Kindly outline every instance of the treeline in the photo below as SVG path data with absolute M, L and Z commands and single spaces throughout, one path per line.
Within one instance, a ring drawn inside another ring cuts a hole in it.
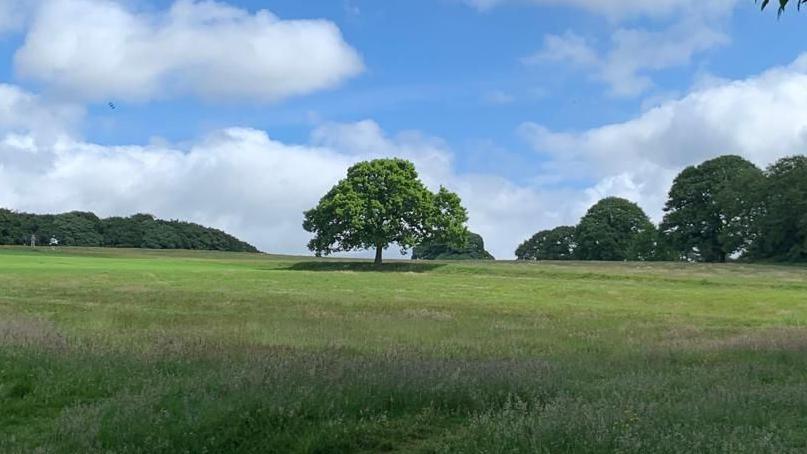
M 807 262 L 807 156 L 794 156 L 781 159 L 763 171 L 742 157 L 729 155 L 719 157 L 685 169 L 675 178 L 664 209 L 665 215 L 659 227 L 654 225 L 638 205 L 627 200 L 613 197 L 603 199 L 588 210 L 577 226 L 564 226 L 539 232 L 518 247 L 515 254 L 519 260 L 570 260 L 645 261 L 678 260 L 712 262 L 723 262 L 730 260 Z
M 57 215 L 40 215 L 16 212 L 0 208 L 0 244 L 9 245 L 29 245 L 33 234 L 37 245 L 48 245 L 51 238 L 55 238 L 61 245 L 69 246 L 207 250 L 242 252 L 259 252 L 255 247 L 222 231 L 192 223 L 173 220 L 169 221 L 161 220 L 147 214 L 138 214 L 128 217 L 113 217 L 102 219 L 92 213 L 76 211 Z

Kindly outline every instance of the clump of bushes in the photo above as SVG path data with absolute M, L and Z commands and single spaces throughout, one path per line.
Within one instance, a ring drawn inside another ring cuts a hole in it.
M 442 242 L 426 242 L 413 247 L 412 260 L 493 260 L 494 258 L 489 252 L 485 250 L 483 238 L 478 234 L 470 232 L 465 246 L 460 248 L 452 246 Z

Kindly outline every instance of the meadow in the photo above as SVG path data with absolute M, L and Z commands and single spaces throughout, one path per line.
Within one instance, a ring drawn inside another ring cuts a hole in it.
M 233 253 L 63 248 L 59 249 L 0 248 L 0 452 L 208 453 L 223 452 L 333 453 L 346 452 L 637 452 L 787 453 L 807 451 L 807 268 L 772 265 L 659 263 L 390 262 L 380 270 L 365 262 Z

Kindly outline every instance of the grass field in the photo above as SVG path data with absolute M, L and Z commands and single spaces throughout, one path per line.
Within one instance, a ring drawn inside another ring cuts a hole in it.
M 39 250 L 0 247 L 0 452 L 212 453 L 217 452 L 719 452 L 807 452 L 807 268 L 745 265 L 529 263 L 390 263 L 380 273 L 367 263 L 244 254 L 83 249 Z

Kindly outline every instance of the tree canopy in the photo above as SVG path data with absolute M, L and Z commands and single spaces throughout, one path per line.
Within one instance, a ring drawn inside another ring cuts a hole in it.
M 412 253 L 412 260 L 493 260 L 494 258 L 489 252 L 485 250 L 484 241 L 481 235 L 471 232 L 470 231 L 465 245 L 461 247 L 452 246 L 443 242 L 437 241 L 426 241 L 414 247 Z
M 589 209 L 585 216 L 581 220 L 576 230 L 576 239 L 577 243 L 576 256 L 582 260 L 621 261 L 628 260 L 650 260 L 654 254 L 655 227 L 641 208 L 633 202 L 618 197 L 609 197 L 600 201 Z
M 139 214 L 129 217 L 113 217 L 102 220 L 92 213 L 76 211 L 57 215 L 40 215 L 16 212 L 0 208 L 0 244 L 13 245 L 29 245 L 33 234 L 37 244 L 48 244 L 50 238 L 54 237 L 64 246 L 149 248 L 158 249 L 184 249 L 215 250 L 239 252 L 258 252 L 255 247 L 221 231 L 186 222 L 160 220 L 151 215 Z
M 572 260 L 576 258 L 577 241 L 576 238 L 576 227 L 568 226 L 561 226 L 553 229 L 540 231 L 524 242 L 516 249 L 516 256 L 518 260 Z
M 756 194 L 762 181 L 762 172 L 750 162 L 738 156 L 728 155 L 706 161 L 700 165 L 687 167 L 675 179 L 664 209 L 666 213 L 661 228 L 669 238 L 673 246 L 686 258 L 710 262 L 725 262 L 729 256 L 746 251 L 753 240 L 753 219 L 759 212 Z
M 341 180 L 321 199 L 316 207 L 304 213 L 303 228 L 315 234 L 307 246 L 319 256 L 341 251 L 372 249 L 376 250 L 375 263 L 381 264 L 383 251 L 393 243 L 399 245 L 404 255 L 409 248 L 426 241 L 440 242 L 456 247 L 462 247 L 465 243 L 468 232 L 465 226 L 467 213 L 458 196 L 442 187 L 436 194 L 428 190 L 420 180 L 413 164 L 403 159 L 379 159 L 358 163 L 349 168 L 345 179 Z
M 751 249 L 750 257 L 755 259 L 797 261 L 807 261 L 807 156 L 794 156 L 781 159 L 766 169 L 765 180 L 761 189 L 762 209 L 755 226 L 756 239 Z
M 538 232 L 520 245 L 515 252 L 518 260 L 634 260 L 643 261 L 678 260 L 722 262 L 728 259 L 807 262 L 807 156 L 792 156 L 781 159 L 763 171 L 739 156 L 725 155 L 684 169 L 674 180 L 665 209 L 666 213 L 660 227 L 656 228 L 637 204 L 611 196 L 592 206 L 576 227 L 563 226 Z

